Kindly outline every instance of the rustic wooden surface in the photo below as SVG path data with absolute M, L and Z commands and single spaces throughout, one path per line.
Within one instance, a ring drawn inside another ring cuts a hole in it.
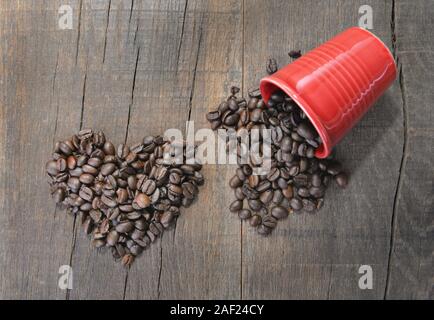
M 173 0 L 153 1 L 88 0 L 50 1 L 23 0 L 0 2 L 0 58 L 0 298 L 5 299 L 289 299 L 303 298 L 310 299 L 434 299 L 434 203 L 434 121 L 432 108 L 434 77 L 433 28 L 434 2 L 425 0 L 317 0 L 299 1 Z M 92 249 L 77 220 L 55 207 L 50 198 L 43 167 L 55 140 L 64 138 L 84 127 L 100 128 L 116 143 L 134 143 L 147 134 L 158 134 L 169 128 L 182 128 L 186 133 L 186 120 L 194 121 L 195 128 L 207 127 L 204 115 L 226 96 L 231 85 L 240 85 L 244 93 L 263 77 L 266 58 L 274 56 L 282 66 L 290 61 L 286 54 L 291 49 L 309 50 L 340 31 L 358 23 L 360 6 L 366 4 L 373 8 L 375 33 L 390 47 L 398 61 L 401 76 L 337 149 L 337 154 L 351 174 L 351 183 L 346 191 L 329 190 L 325 207 L 316 215 L 294 215 L 278 225 L 272 237 L 263 239 L 227 211 L 227 207 L 233 196 L 226 184 L 234 169 L 230 166 L 210 165 L 203 167 L 206 181 L 195 204 L 180 217 L 175 226 L 145 252 L 129 270 L 113 262 L 109 252 Z M 73 30 L 58 29 L 58 10 L 61 4 L 70 4 L 73 9 Z M 71 265 L 73 270 L 73 290 L 63 290 L 58 287 L 60 265 Z M 371 265 L 374 275 L 373 290 L 359 290 L 360 265 Z

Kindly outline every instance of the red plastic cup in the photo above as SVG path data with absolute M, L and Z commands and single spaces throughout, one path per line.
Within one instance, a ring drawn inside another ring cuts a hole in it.
M 357 27 L 352 27 L 304 55 L 275 73 L 262 79 L 260 83 L 260 90 L 266 103 L 273 92 L 280 89 L 292 98 L 306 114 L 322 139 L 322 144 L 317 148 L 315 156 L 319 158 L 326 158 L 330 153 L 332 149 L 372 106 L 377 99 L 383 94 L 396 78 L 397 71 L 394 59 L 386 45 L 374 35 L 367 30 Z

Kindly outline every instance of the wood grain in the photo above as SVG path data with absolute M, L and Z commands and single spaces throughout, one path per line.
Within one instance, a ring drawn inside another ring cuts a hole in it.
M 150 78 L 145 76 L 138 83 L 130 126 L 133 136 L 140 138 L 145 132 L 161 134 L 168 128 L 181 128 L 185 134 L 186 120 L 193 121 L 196 130 L 208 126 L 205 119 L 205 113 L 214 108 L 228 94 L 230 85 L 241 82 L 241 53 L 239 44 L 241 40 L 241 6 L 235 1 L 189 1 L 174 7 L 173 2 L 168 4 L 173 10 L 163 16 L 157 26 L 152 26 L 152 36 L 148 47 L 153 48 L 146 52 L 149 62 L 139 66 L 144 69 L 153 68 Z M 202 298 L 238 298 L 240 278 L 240 224 L 225 208 L 232 194 L 226 186 L 230 169 L 224 166 L 206 166 L 202 169 L 207 183 L 201 188 L 197 201 L 188 209 L 183 208 L 175 228 L 164 233 L 161 241 L 157 241 L 130 270 L 125 298 L 195 299 Z
M 73 30 L 58 29 L 59 8 L 65 1 L 0 1 L 0 85 L 0 299 L 291 299 L 296 298 L 319 299 L 434 299 L 433 248 L 434 243 L 433 224 L 433 85 L 433 2 L 421 0 L 322 0 L 316 1 L 218 0 L 69 0 L 73 13 Z M 245 95 L 265 74 L 265 60 L 273 55 L 281 66 L 289 62 L 286 52 L 293 49 L 309 50 L 347 27 L 358 24 L 360 5 L 372 6 L 374 17 L 374 32 L 392 49 L 399 60 L 401 76 L 360 123 L 338 146 L 336 154 L 352 177 L 348 189 L 329 188 L 325 207 L 316 215 L 291 216 L 279 225 L 272 236 L 265 240 L 226 209 L 234 197 L 227 184 L 235 168 L 223 165 L 205 165 L 203 170 L 206 180 L 197 200 L 189 209 L 184 209 L 174 228 L 169 230 L 141 256 L 129 270 L 114 262 L 109 252 L 94 249 L 81 229 L 80 222 L 56 207 L 50 198 L 44 168 L 55 141 L 67 138 L 81 128 L 88 127 L 104 130 L 108 138 L 116 143 L 135 143 L 148 134 L 161 134 L 168 128 L 179 128 L 186 132 L 185 122 L 192 119 L 196 130 L 208 127 L 204 115 L 226 97 L 232 85 L 240 85 Z M 374 290 L 358 289 L 359 265 L 371 264 L 374 274 Z M 63 265 L 73 265 L 73 290 L 64 291 L 58 288 L 59 268 Z
M 395 20 L 396 52 L 399 59 L 401 71 L 400 80 L 403 96 L 405 115 L 404 123 L 405 127 L 404 154 L 402 159 L 400 181 L 395 198 L 394 217 L 394 232 L 391 245 L 389 270 L 390 274 L 385 299 L 434 299 L 434 271 L 433 266 L 434 244 L 434 196 L 434 115 L 432 105 L 434 95 L 432 90 L 434 61 L 433 43 L 434 37 L 431 31 L 434 26 L 432 18 L 434 14 L 434 3 L 425 1 L 396 1 L 395 6 Z
M 263 239 L 247 226 L 243 226 L 243 299 L 296 299 L 382 298 L 386 279 L 392 210 L 402 150 L 402 105 L 399 86 L 397 82 L 343 141 L 337 146 L 337 156 L 351 176 L 349 188 L 340 191 L 334 186 L 327 191 L 325 206 L 315 215 L 293 215 L 280 224 L 269 239 Z M 255 86 L 264 74 L 264 65 L 267 58 L 271 56 L 277 59 L 281 66 L 290 62 L 286 52 L 292 49 L 300 49 L 305 52 L 350 26 L 358 23 L 358 7 L 368 3 L 374 10 L 374 32 L 390 46 L 391 40 L 390 18 L 392 10 L 391 2 L 377 1 L 284 1 L 246 1 L 245 18 L 244 63 L 245 67 L 244 80 L 246 87 Z M 360 290 L 358 286 L 359 266 L 367 263 L 374 269 L 374 290 Z

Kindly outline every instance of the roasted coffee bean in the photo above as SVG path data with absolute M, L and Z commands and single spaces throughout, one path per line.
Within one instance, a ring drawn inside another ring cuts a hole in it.
M 52 176 L 56 176 L 59 172 L 57 165 L 57 162 L 53 160 L 49 161 L 48 161 L 46 165 L 46 170 L 48 174 Z
M 348 178 L 346 174 L 341 172 L 335 176 L 335 180 L 337 184 L 340 188 L 346 188 L 346 187 L 348 184 Z
M 260 224 L 257 228 L 257 232 L 262 235 L 265 236 L 270 234 L 272 230 L 272 229 L 268 227 L 263 224 Z
M 213 122 L 211 121 L 219 120 L 220 118 L 220 113 L 217 109 L 217 111 L 209 112 L 206 117 L 208 121 Z
M 259 200 L 254 199 L 250 199 L 249 201 L 248 199 L 248 204 L 251 210 L 256 211 L 254 212 L 258 212 L 261 208 L 263 205 L 263 203 Z
M 307 211 L 308 212 L 313 212 L 316 208 L 316 203 L 314 201 L 307 199 L 303 199 L 302 201 L 303 205 L 303 209 Z
M 272 74 L 274 73 L 278 70 L 278 66 L 276 60 L 273 58 L 269 58 L 266 65 L 266 70 L 268 74 Z
M 90 202 L 94 199 L 93 198 L 94 194 L 92 189 L 88 187 L 84 186 L 80 189 L 79 194 L 79 196 L 83 199 Z
M 239 107 L 238 103 L 234 99 L 230 99 L 228 102 L 228 106 L 229 110 L 232 110 L 230 111 L 234 112 L 238 111 Z
M 302 209 L 303 205 L 301 200 L 297 198 L 292 198 L 290 202 L 291 209 L 292 207 L 294 210 L 298 210 Z
M 272 216 L 277 219 L 282 219 L 287 217 L 288 215 L 288 210 L 285 208 L 281 206 L 276 206 L 272 208 L 271 213 Z
M 131 232 L 134 228 L 134 224 L 132 222 L 128 221 L 124 221 L 124 222 L 119 223 L 115 228 L 117 232 L 122 233 L 127 233 Z
M 291 50 L 288 54 L 290 58 L 295 59 L 299 58 L 300 56 L 301 58 L 301 50 Z
M 249 221 L 251 226 L 256 227 L 261 224 L 262 220 L 261 216 L 256 214 L 251 217 L 250 221 Z
M 145 181 L 142 186 L 141 189 L 142 192 L 149 196 L 153 194 L 157 187 L 155 181 L 150 179 L 149 179 Z
M 148 207 L 150 204 L 150 199 L 147 195 L 143 193 L 139 193 L 135 198 L 134 201 L 138 206 L 138 207 L 142 209 Z
M 237 175 L 234 176 L 230 179 L 229 184 L 231 188 L 237 188 L 241 186 L 243 182 L 241 181 Z
M 53 198 L 56 203 L 60 203 L 65 199 L 66 195 L 66 193 L 64 189 L 62 188 L 57 188 L 53 194 Z
M 259 200 L 260 198 L 261 202 L 267 205 L 268 204 L 272 201 L 274 195 L 274 191 L 272 190 L 268 190 L 262 193 L 261 194 Z
M 251 211 L 248 209 L 243 209 L 238 212 L 239 219 L 240 218 L 242 220 L 246 220 L 250 218 L 251 216 Z
M 79 177 L 79 180 L 80 182 L 88 185 L 92 183 L 93 183 L 94 179 L 94 176 L 90 174 L 84 173 Z
M 231 114 L 225 117 L 224 122 L 225 125 L 229 126 L 233 126 L 237 124 L 239 120 L 240 117 L 238 113 L 233 113 L 235 114 Z
M 302 137 L 306 139 L 311 140 L 315 139 L 317 135 L 316 131 L 312 125 L 308 122 L 306 121 L 304 121 L 300 123 L 297 128 L 297 134 Z
M 242 209 L 243 205 L 243 202 L 239 200 L 234 200 L 236 201 L 232 202 L 229 208 L 231 212 L 237 212 Z
M 113 173 L 116 169 L 116 165 L 113 163 L 107 163 L 103 165 L 102 166 L 100 171 L 102 175 L 107 176 Z
M 277 221 L 275 217 L 266 215 L 268 216 L 263 217 L 262 220 L 262 225 L 263 225 L 271 229 L 274 229 L 277 225 Z

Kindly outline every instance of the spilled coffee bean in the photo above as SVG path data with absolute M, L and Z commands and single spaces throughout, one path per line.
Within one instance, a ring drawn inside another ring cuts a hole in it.
M 253 175 L 254 169 L 260 167 L 262 163 L 256 163 L 251 155 L 247 164 L 239 163 L 234 176 L 229 180 L 229 185 L 234 191 L 235 201 L 230 204 L 230 211 L 236 213 L 241 220 L 249 220 L 249 224 L 261 235 L 269 235 L 276 226 L 278 221 L 284 219 L 292 212 L 303 212 L 313 213 L 323 206 L 325 193 L 330 181 L 334 180 L 339 187 L 344 188 L 348 185 L 348 178 L 342 169 L 342 165 L 331 156 L 326 159 L 316 159 L 315 152 L 322 142 L 320 137 L 304 112 L 291 98 L 281 91 L 274 92 L 267 103 L 265 103 L 258 88 L 252 88 L 248 90 L 249 100 L 236 96 L 237 92 L 231 91 L 231 95 L 219 105 L 218 109 L 208 113 L 207 118 L 214 130 L 221 129 L 246 130 L 266 128 L 271 130 L 271 169 L 265 174 Z M 276 72 L 278 68 L 276 60 L 271 57 L 266 64 L 266 70 L 269 75 Z M 291 58 L 295 59 L 301 56 L 301 52 L 292 50 L 288 53 Z
M 171 150 L 171 144 L 160 136 L 149 136 L 144 138 L 142 142 L 131 147 L 124 144 L 115 147 L 111 142 L 107 141 L 103 132 L 95 132 L 90 129 L 85 129 L 72 136 L 69 140 L 56 142 L 52 158 L 46 163 L 46 171 L 51 179 L 50 183 L 53 199 L 70 212 L 80 217 L 85 232 L 91 235 L 93 245 L 98 248 L 109 247 L 114 258 L 129 266 L 137 256 L 161 235 L 176 219 L 180 214 L 180 207 L 188 207 L 195 199 L 199 191 L 198 187 L 204 183 L 200 164 L 184 164 L 166 163 L 163 159 L 164 152 Z

